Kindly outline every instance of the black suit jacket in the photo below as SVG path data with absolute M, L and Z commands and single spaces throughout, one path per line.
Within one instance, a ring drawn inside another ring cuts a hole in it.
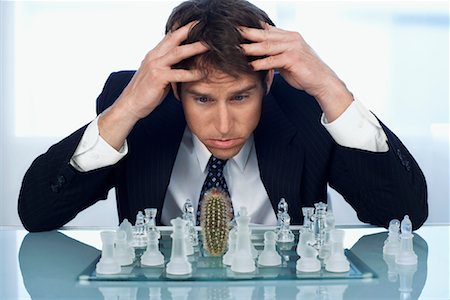
M 302 223 L 301 206 L 310 206 L 319 201 L 326 201 L 326 188 L 327 183 L 338 191 L 355 210 L 361 221 L 386 227 L 392 218 L 402 219 L 406 213 L 410 216 L 415 228 L 421 226 L 428 216 L 426 183 L 422 172 L 412 156 L 396 136 L 382 124 L 388 138 L 389 152 L 376 153 L 339 146 L 320 123 L 321 110 L 314 98 L 289 86 L 280 76 L 276 75 L 270 93 L 264 98 L 260 122 L 254 133 L 255 147 L 262 181 L 275 210 L 280 197 L 285 197 L 289 205 L 292 223 Z M 77 213 L 101 199 L 106 199 L 108 192 L 112 187 L 116 187 L 118 213 L 120 221 L 126 218 L 133 222 L 137 211 L 149 207 L 158 207 L 157 223 L 160 222 L 162 206 L 176 156 L 186 124 L 181 104 L 169 93 L 165 100 L 148 116 L 137 123 L 127 138 L 129 149 L 128 155 L 115 165 L 84 173 L 76 171 L 69 162 L 85 130 L 86 125 L 55 145 L 34 161 L 24 177 L 18 204 L 19 214 L 24 225 L 30 231 L 48 230 L 60 227 L 75 217 Z M 135 72 L 126 71 L 112 74 L 108 79 L 101 94 L 97 100 L 97 113 L 102 112 L 116 100 Z

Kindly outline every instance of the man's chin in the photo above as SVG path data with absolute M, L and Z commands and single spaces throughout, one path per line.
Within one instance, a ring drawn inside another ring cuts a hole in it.
M 213 156 L 224 160 L 229 159 L 237 155 L 242 147 L 242 145 L 238 146 L 240 147 L 235 147 L 227 149 L 219 148 L 211 148 L 207 149 L 212 153 Z

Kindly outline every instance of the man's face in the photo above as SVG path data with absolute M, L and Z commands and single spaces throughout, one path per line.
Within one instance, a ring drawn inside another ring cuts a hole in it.
M 236 78 L 221 72 L 216 71 L 209 73 L 209 77 L 199 81 L 186 83 L 181 84 L 181 100 L 184 110 L 186 120 L 188 125 L 191 130 L 209 150 L 215 156 L 222 159 L 229 159 L 237 154 L 256 127 L 259 121 L 261 113 L 262 99 L 264 95 L 264 90 L 261 81 L 258 76 L 254 75 L 243 74 Z

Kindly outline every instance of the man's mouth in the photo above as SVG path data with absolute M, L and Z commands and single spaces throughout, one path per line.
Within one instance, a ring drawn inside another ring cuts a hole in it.
M 228 149 L 233 147 L 239 144 L 240 142 L 240 140 L 236 138 L 237 139 L 208 139 L 207 141 L 209 145 L 210 146 L 214 148 L 223 149 Z

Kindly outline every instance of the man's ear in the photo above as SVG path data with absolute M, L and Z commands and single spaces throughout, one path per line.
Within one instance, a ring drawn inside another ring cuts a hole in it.
M 181 99 L 179 93 L 178 95 L 177 83 L 171 82 L 171 87 L 174 95 L 176 99 L 180 101 Z
M 271 86 L 273 82 L 274 76 L 274 69 L 270 69 L 267 73 L 265 80 L 266 88 L 266 96 L 269 93 Z

